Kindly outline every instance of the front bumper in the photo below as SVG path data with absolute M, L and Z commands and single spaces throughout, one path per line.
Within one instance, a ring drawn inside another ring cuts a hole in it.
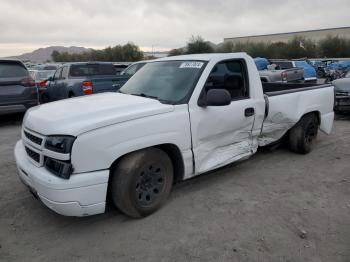
M 98 171 L 78 174 L 72 174 L 69 180 L 59 178 L 47 171 L 45 167 L 37 167 L 30 161 L 29 161 L 22 141 L 20 139 L 15 146 L 15 157 L 18 171 L 18 175 L 20 179 L 30 190 L 36 194 L 45 205 L 54 211 L 62 215 L 69 216 L 88 216 L 105 212 L 107 190 L 109 174 L 109 170 Z

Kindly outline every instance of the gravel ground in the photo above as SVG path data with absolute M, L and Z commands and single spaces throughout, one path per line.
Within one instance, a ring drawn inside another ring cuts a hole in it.
M 338 117 L 332 136 L 320 135 L 314 150 L 308 155 L 296 155 L 283 148 L 272 150 L 262 149 L 251 159 L 206 175 L 181 183 L 175 187 L 167 204 L 158 212 L 146 218 L 139 220 L 130 219 L 113 209 L 102 215 L 82 218 L 63 217 L 52 212 L 33 197 L 17 178 L 13 153 L 14 144 L 20 137 L 21 116 L 14 116 L 10 119 L 4 117 L 0 118 L 0 261 L 215 261 L 322 261 L 327 262 L 350 261 L 350 116 Z

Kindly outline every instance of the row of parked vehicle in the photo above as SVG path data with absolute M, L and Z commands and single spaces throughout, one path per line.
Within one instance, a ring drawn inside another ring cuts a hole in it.
M 19 61 L 7 60 L 0 60 L 0 114 L 23 112 L 29 108 L 40 103 L 45 103 L 73 97 L 95 94 L 105 92 L 114 92 L 120 89 L 128 80 L 132 76 L 147 63 L 143 61 L 127 64 L 123 63 L 97 62 L 83 62 L 75 63 L 55 64 L 33 65 L 27 70 L 26 66 Z M 269 60 L 265 58 L 255 58 L 254 61 L 259 71 L 261 81 L 264 83 L 305 83 L 309 82 L 314 83 L 317 81 L 317 71 L 312 65 L 309 60 L 285 60 L 277 59 Z M 350 111 L 350 72 L 341 76 L 343 79 L 333 81 L 336 93 L 335 110 L 339 112 Z M 328 67 L 339 67 L 346 68 L 346 61 L 335 63 L 330 63 Z M 314 66 L 320 66 L 320 63 L 314 63 Z
M 260 77 L 262 82 L 317 82 L 317 76 L 316 71 L 313 66 L 309 64 L 306 60 L 291 60 L 273 59 L 269 60 L 265 58 L 258 57 L 254 59 L 256 65 L 259 71 Z
M 59 65 L 42 65 L 36 67 L 32 67 L 28 70 L 22 62 L 15 60 L 0 60 L 0 115 L 4 114 L 24 112 L 31 107 L 40 104 L 78 96 L 89 95 L 104 92 L 115 92 L 134 74 L 146 63 L 144 62 L 137 62 L 130 65 L 122 71 L 120 71 L 121 66 L 105 62 L 93 62 L 67 63 Z

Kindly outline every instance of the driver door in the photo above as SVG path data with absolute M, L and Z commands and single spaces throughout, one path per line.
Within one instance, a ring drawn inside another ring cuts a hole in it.
M 254 147 L 252 137 L 252 131 L 255 115 L 254 101 L 249 96 L 249 85 L 246 67 L 244 60 L 230 60 L 221 62 L 215 66 L 210 74 L 202 91 L 201 97 L 206 97 L 207 90 L 214 89 L 225 89 L 231 94 L 231 104 L 224 106 L 195 106 L 190 109 L 191 127 L 193 143 L 193 150 L 195 161 L 195 173 L 198 174 L 206 172 L 228 164 L 245 157 L 250 156 L 253 152 Z
M 55 101 L 59 99 L 59 88 L 58 88 L 60 77 L 62 70 L 62 68 L 58 68 L 60 69 L 57 69 L 53 77 L 53 81 L 50 81 L 50 83 L 47 89 L 48 93 L 49 96 L 51 101 Z

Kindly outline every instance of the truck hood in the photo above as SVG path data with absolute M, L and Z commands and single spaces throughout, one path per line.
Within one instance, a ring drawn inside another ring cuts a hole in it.
M 339 79 L 332 81 L 333 86 L 334 84 L 335 90 L 336 91 L 350 92 L 350 78 L 341 78 L 343 79 Z
M 74 98 L 63 100 L 42 105 L 31 108 L 26 114 L 23 123 L 24 127 L 44 135 L 71 135 L 76 136 L 82 133 L 106 126 L 128 121 L 159 114 L 170 112 L 174 110 L 174 106 L 163 104 L 158 101 L 153 99 L 118 93 L 104 93 L 94 95 Z

